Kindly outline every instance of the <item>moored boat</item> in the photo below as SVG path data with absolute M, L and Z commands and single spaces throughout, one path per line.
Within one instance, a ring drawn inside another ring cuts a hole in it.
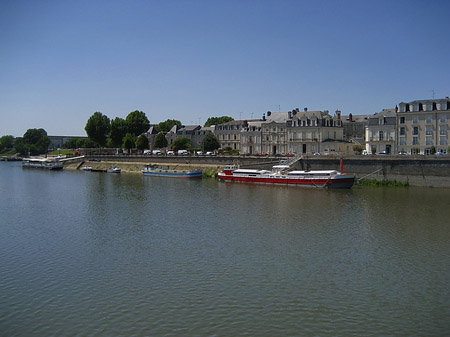
M 64 165 L 60 162 L 52 158 L 26 158 L 28 159 L 23 159 L 22 163 L 22 167 L 25 168 L 35 168 L 53 170 L 62 170 Z
M 147 165 L 142 171 L 143 175 L 158 176 L 165 177 L 188 178 L 202 178 L 202 170 L 177 169 L 171 169 L 167 167 L 160 167 L 156 165 Z
M 107 169 L 107 173 L 121 173 L 121 169 L 117 167 L 114 166 L 109 169 Z
M 231 166 L 226 166 L 222 171 L 218 173 L 218 178 L 222 181 L 263 183 L 274 184 L 294 185 L 310 187 L 333 188 L 351 188 L 355 180 L 355 174 L 342 173 L 335 170 L 317 170 L 313 171 L 295 170 L 290 170 L 289 165 L 277 165 L 273 166 L 272 170 L 250 169 L 242 169 L 235 165 Z

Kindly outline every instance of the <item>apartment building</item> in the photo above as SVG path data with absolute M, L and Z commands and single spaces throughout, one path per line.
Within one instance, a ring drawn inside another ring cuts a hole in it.
M 365 138 L 366 142 L 366 152 L 374 154 L 380 153 L 391 154 L 395 154 L 397 150 L 396 147 L 396 108 L 390 108 L 388 109 L 384 109 L 380 112 L 373 115 L 368 118 L 368 122 L 366 128 L 366 134 Z
M 417 100 L 407 103 L 403 102 L 399 104 L 397 115 L 397 137 L 398 151 L 404 151 L 409 154 L 432 154 L 436 152 L 445 154 L 449 152 L 449 144 L 448 135 L 450 123 L 450 98 L 447 97 L 443 99 Z
M 288 153 L 312 153 L 321 152 L 326 153 L 349 152 L 351 147 L 344 139 L 343 128 L 341 118 L 341 111 L 336 111 L 336 116 L 331 116 L 328 111 L 308 111 L 306 107 L 303 112 L 298 109 L 286 112 L 273 112 L 269 111 L 263 115 L 262 119 L 256 120 L 234 121 L 217 125 L 214 131 L 222 147 L 229 147 L 239 150 L 241 154 L 254 155 L 254 154 L 273 155 Z

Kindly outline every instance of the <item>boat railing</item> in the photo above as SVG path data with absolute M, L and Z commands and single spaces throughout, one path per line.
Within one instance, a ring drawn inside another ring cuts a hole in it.
M 304 156 L 300 154 L 296 154 L 294 157 L 290 157 L 289 159 L 282 160 L 280 163 L 280 165 L 285 165 L 290 166 L 294 164 L 296 162 L 302 159 L 303 157 Z

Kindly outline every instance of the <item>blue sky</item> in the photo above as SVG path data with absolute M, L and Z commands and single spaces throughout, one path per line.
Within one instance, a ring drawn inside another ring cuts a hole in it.
M 84 127 L 88 118 L 97 110 L 111 118 L 122 117 L 135 110 L 144 111 L 152 124 L 169 118 L 178 119 L 184 124 L 203 124 L 209 116 L 231 116 L 237 119 L 259 118 L 265 111 L 287 111 L 293 108 L 334 111 L 339 108 L 345 114 L 371 114 L 405 101 L 430 98 L 450 96 L 450 82 L 448 74 L 450 59 L 450 1 L 383 1 L 242 0 L 238 1 L 163 0 L 159 1 L 91 0 L 0 0 L 0 135 L 22 136 L 28 128 L 43 128 L 51 135 L 85 135 Z

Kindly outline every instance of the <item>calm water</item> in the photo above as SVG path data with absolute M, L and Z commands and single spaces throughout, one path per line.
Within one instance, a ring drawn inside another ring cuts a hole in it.
M 120 175 L 70 171 L 54 172 L 20 169 L 20 163 L 0 163 L 0 336 L 355 336 L 441 336 L 450 334 L 450 190 L 432 189 L 355 188 L 348 191 L 333 191 L 261 185 L 225 184 L 212 180 L 194 181 L 142 176 L 138 174 Z

